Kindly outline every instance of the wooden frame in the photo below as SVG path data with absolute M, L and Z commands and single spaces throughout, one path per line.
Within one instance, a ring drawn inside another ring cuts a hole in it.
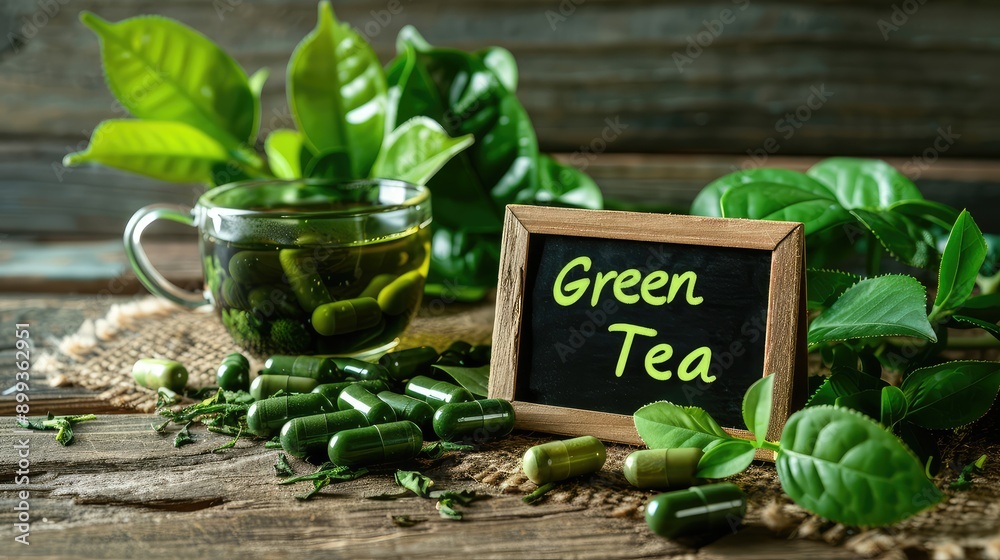
M 804 404 L 806 379 L 804 237 L 802 223 L 700 217 L 646 213 L 508 205 L 505 215 L 493 342 L 489 397 L 510 400 L 516 410 L 516 428 L 566 435 L 592 435 L 606 441 L 642 445 L 631 416 L 518 401 L 516 395 L 530 240 L 532 235 L 555 235 L 674 243 L 678 244 L 767 250 L 772 252 L 763 371 L 775 373 L 772 415 L 767 438 L 774 441 L 780 438 L 781 429 L 792 411 Z M 739 437 L 750 437 L 746 430 L 726 427 L 726 431 Z M 768 459 L 771 452 L 758 452 L 758 459 Z

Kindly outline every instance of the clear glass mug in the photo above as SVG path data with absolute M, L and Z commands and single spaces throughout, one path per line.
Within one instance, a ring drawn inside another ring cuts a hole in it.
M 286 354 L 361 355 L 392 349 L 419 307 L 429 266 L 431 207 L 428 189 L 396 180 L 376 179 L 350 182 L 315 180 L 276 180 L 240 182 L 215 188 L 202 195 L 193 209 L 163 204 L 147 206 L 135 213 L 124 230 L 125 250 L 138 278 L 150 292 L 192 309 L 210 303 L 236 344 L 257 355 Z M 152 266 L 140 243 L 143 230 L 159 218 L 198 227 L 205 285 L 201 293 L 186 291 L 169 282 Z

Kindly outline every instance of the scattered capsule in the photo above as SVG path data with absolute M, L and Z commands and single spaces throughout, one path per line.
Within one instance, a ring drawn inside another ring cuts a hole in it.
M 359 466 L 391 461 L 405 460 L 415 457 L 422 447 L 423 441 L 419 427 L 413 423 L 406 420 L 343 431 L 331 437 L 328 447 L 328 458 L 337 466 Z
M 358 297 L 364 297 L 377 298 L 379 293 L 387 286 L 393 282 L 398 277 L 393 274 L 384 273 L 375 276 L 369 283 L 364 290 L 360 293 Z
M 309 393 L 319 384 L 315 379 L 283 375 L 259 375 L 250 385 L 250 394 L 257 400 L 267 399 L 281 390 L 287 393 Z
M 351 385 L 358 385 L 373 393 L 387 390 L 388 388 L 385 382 L 381 380 L 361 380 L 359 381 L 349 381 L 334 383 L 327 383 L 318 385 L 311 391 L 314 393 L 320 393 L 327 397 L 331 402 L 336 403 L 341 391 Z
M 653 489 L 684 488 L 696 483 L 698 479 L 696 475 L 698 463 L 704 452 L 699 448 L 674 448 L 672 449 L 654 449 L 640 450 L 632 453 L 626 458 L 623 469 L 624 474 L 629 483 L 641 489 Z
M 391 407 L 369 391 L 359 385 L 354 384 L 341 391 L 337 400 L 337 406 L 339 410 L 355 409 L 361 412 L 371 425 L 393 422 L 397 420 L 394 412 Z
M 222 286 L 222 294 L 226 304 L 231 308 L 246 309 L 249 307 L 247 296 L 239 284 L 230 278 L 224 278 Z
M 418 375 L 426 375 L 430 370 L 430 366 L 438 359 L 438 353 L 434 348 L 426 346 L 419 347 L 387 353 L 379 359 L 379 364 L 385 368 L 390 378 L 399 381 L 404 381 Z
M 176 392 L 184 389 L 188 380 L 188 372 L 184 366 L 178 362 L 171 360 L 148 358 L 144 358 L 135 362 L 132 371 L 133 379 L 141 386 L 154 390 L 163 387 Z
M 329 358 L 336 366 L 341 371 L 343 375 L 361 380 L 387 380 L 390 378 L 386 369 L 381 365 L 353 358 L 342 358 L 334 357 Z
M 338 367 L 334 361 L 328 358 L 313 356 L 298 356 L 276 355 L 269 358 L 265 363 L 261 375 L 282 375 L 311 378 L 320 383 L 331 383 L 345 380 L 346 376 Z
M 250 432 L 261 437 L 274 437 L 286 422 L 294 418 L 326 413 L 336 412 L 336 408 L 324 395 L 313 393 L 307 393 L 270 398 L 254 402 L 247 412 L 247 427 Z
M 416 376 L 407 383 L 405 389 L 406 395 L 422 400 L 436 409 L 442 405 L 451 403 L 472 401 L 476 399 L 469 391 L 462 387 L 445 381 L 440 381 L 424 376 Z
M 399 420 L 407 420 L 417 424 L 426 440 L 434 436 L 433 421 L 434 409 L 424 401 L 407 396 L 387 391 L 377 392 L 377 397 L 391 407 Z
M 323 452 L 335 434 L 345 430 L 365 427 L 369 426 L 369 422 L 361 412 L 354 409 L 295 418 L 285 423 L 281 429 L 279 440 L 284 451 L 296 457 L 314 456 Z
M 249 362 L 246 357 L 239 353 L 231 353 L 224 358 L 217 372 L 217 382 L 220 388 L 229 391 L 248 391 L 250 384 Z
M 382 320 L 382 311 L 375 299 L 368 297 L 363 297 L 327 303 L 316 307 L 312 314 L 312 324 L 317 333 L 326 336 L 337 335 L 359 331 L 376 326 Z
M 515 418 L 513 407 L 508 401 L 501 399 L 485 399 L 476 401 L 446 404 L 437 409 L 434 415 L 433 424 L 434 431 L 442 440 L 453 441 L 468 438 L 477 443 L 506 436 L 513 430 Z
M 315 259 L 312 258 L 314 251 L 310 249 L 282 249 L 279 253 L 279 261 L 300 306 L 307 312 L 312 312 L 319 307 L 333 301 L 316 268 Z
M 606 450 L 602 442 L 593 436 L 583 436 L 566 440 L 550 442 L 529 448 L 523 458 L 523 471 L 530 480 L 538 485 L 562 480 L 575 476 L 595 472 L 601 469 L 606 459 Z
M 263 283 L 277 283 L 282 281 L 284 275 L 277 251 L 256 251 L 248 250 L 238 252 L 229 260 L 228 267 L 229 275 L 236 281 L 246 285 L 257 285 Z
M 655 534 L 668 538 L 672 538 L 689 534 L 716 533 L 733 530 L 742 520 L 746 510 L 746 497 L 739 487 L 731 483 L 717 483 L 660 494 L 651 499 L 646 506 L 645 518 L 649 527 Z
M 424 284 L 424 277 L 419 270 L 414 270 L 401 275 L 379 292 L 377 302 L 382 311 L 388 315 L 399 315 L 416 309 L 422 296 Z
M 462 341 L 456 341 L 451 344 L 444 352 L 442 352 L 436 363 L 443 365 L 466 366 L 470 365 L 471 361 L 467 354 L 472 347 L 469 343 Z

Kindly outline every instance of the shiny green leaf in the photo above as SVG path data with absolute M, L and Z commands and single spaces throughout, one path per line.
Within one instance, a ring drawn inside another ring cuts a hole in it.
M 398 179 L 422 186 L 455 155 L 474 143 L 471 134 L 452 139 L 437 122 L 427 117 L 415 117 L 402 124 L 385 138 L 371 171 L 371 177 Z
M 725 478 L 742 472 L 750 465 L 754 458 L 756 449 L 751 441 L 740 439 L 731 439 L 729 440 L 719 440 L 709 445 L 698 463 L 696 477 L 701 478 Z
M 518 79 L 518 71 L 514 57 L 507 49 L 500 47 L 494 46 L 473 53 L 475 57 L 479 59 L 485 67 L 493 73 L 508 92 L 512 94 L 516 92 Z
M 905 417 L 908 407 L 905 395 L 900 388 L 891 385 L 882 388 L 881 395 L 880 423 L 885 427 L 890 430 Z
M 850 288 L 829 308 L 818 316 L 809 326 L 808 339 L 809 344 L 884 336 L 911 336 L 934 342 L 937 338 L 925 314 L 926 296 L 924 287 L 913 277 L 900 275 L 889 275 L 862 280 Z
M 742 405 L 742 415 L 747 429 L 754 434 L 757 446 L 761 445 L 766 439 L 771 413 L 774 375 L 767 375 L 752 384 L 745 393 Z
M 639 435 L 649 449 L 692 447 L 704 449 L 714 441 L 733 439 L 702 409 L 695 407 L 683 407 L 664 401 L 647 404 L 634 413 L 634 422 Z
M 981 320 L 976 318 L 959 315 L 954 315 L 950 318 L 956 322 L 960 328 L 965 327 L 976 327 L 984 329 L 990 334 L 999 340 L 1000 340 L 1000 325 L 986 321 Z
M 849 212 L 856 217 L 859 223 L 872 232 L 886 250 L 893 256 L 905 264 L 915 267 L 927 267 L 937 255 L 935 241 L 933 235 L 925 229 L 918 226 L 908 217 L 888 211 L 872 211 L 864 209 L 854 209 Z
M 433 364 L 433 367 L 445 373 L 460 385 L 477 397 L 486 397 L 488 393 L 490 367 L 488 364 L 483 366 L 475 367 L 448 366 L 444 365 Z
M 942 499 L 941 492 L 925 477 L 923 465 L 902 442 L 875 422 L 856 412 L 845 408 L 821 406 L 799 411 L 790 417 L 784 428 L 776 465 L 782 488 L 798 505 L 815 514 L 846 525 L 879 526 L 898 522 L 934 505 Z
M 877 390 L 867 390 L 844 396 L 838 397 L 835 402 L 835 406 L 846 408 L 859 412 L 872 419 L 877 421 L 880 417 L 881 407 L 881 392 Z
M 811 193 L 820 197 L 833 195 L 829 189 L 804 174 L 792 170 L 769 168 L 759 168 L 734 172 L 713 181 L 704 187 L 696 197 L 692 204 L 690 213 L 694 215 L 719 217 L 723 216 L 721 199 L 728 190 L 737 186 L 751 184 L 774 184 L 792 187 Z
M 589 176 L 574 167 L 561 164 L 545 154 L 539 156 L 538 162 L 540 167 L 539 182 L 539 190 L 535 193 L 534 200 L 524 200 L 529 203 L 596 209 L 603 208 L 603 198 L 599 187 Z
M 950 310 L 962 305 L 971 294 L 979 271 L 986 257 L 987 249 L 983 235 L 967 210 L 963 210 L 955 222 L 942 255 L 939 271 L 938 290 L 931 316 L 935 316 L 937 312 Z
M 303 140 L 301 135 L 298 131 L 287 129 L 279 129 L 270 133 L 265 140 L 264 148 L 271 171 L 275 176 L 285 179 L 302 178 L 301 152 L 302 154 Z
M 253 102 L 253 124 L 248 143 L 253 144 L 257 137 L 259 130 L 262 116 L 261 111 L 261 100 L 262 90 L 269 76 L 270 72 L 267 68 L 262 68 L 249 77 L 248 82 L 252 94 Z
M 893 204 L 903 200 L 924 199 L 921 194 L 911 181 L 888 164 L 880 160 L 851 158 L 828 158 L 818 163 L 808 170 L 806 174 L 825 186 L 834 193 L 841 205 L 845 208 L 887 209 Z
M 959 211 L 952 207 L 938 202 L 922 199 L 907 199 L 892 204 L 887 208 L 892 213 L 906 216 L 916 221 L 937 226 L 949 231 L 959 215 Z
M 825 191 L 817 193 L 790 186 L 771 183 L 758 182 L 742 185 L 736 185 L 728 189 L 721 197 L 722 213 L 724 217 L 803 222 L 806 235 L 811 234 L 852 221 L 851 215 L 841 207 L 831 193 Z
M 953 429 L 969 423 L 979 418 L 987 412 L 995 400 L 1000 387 L 1000 362 L 954 361 L 911 371 L 900 385 L 908 403 L 907 420 L 927 429 Z
M 828 308 L 849 288 L 861 280 L 860 276 L 846 272 L 834 270 L 807 269 L 807 305 L 808 309 Z

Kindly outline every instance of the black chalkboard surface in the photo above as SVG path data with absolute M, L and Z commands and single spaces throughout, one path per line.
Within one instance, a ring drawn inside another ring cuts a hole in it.
M 704 408 L 723 426 L 738 434 L 742 426 L 741 403 L 745 390 L 764 374 L 776 373 L 774 423 L 779 431 L 793 404 L 804 374 L 797 354 L 804 352 L 802 224 L 619 212 L 576 210 L 509 205 L 499 283 L 490 396 L 510 399 L 514 403 L 519 427 L 573 435 L 591 434 L 612 441 L 639 442 L 630 415 L 643 405 L 659 400 Z

